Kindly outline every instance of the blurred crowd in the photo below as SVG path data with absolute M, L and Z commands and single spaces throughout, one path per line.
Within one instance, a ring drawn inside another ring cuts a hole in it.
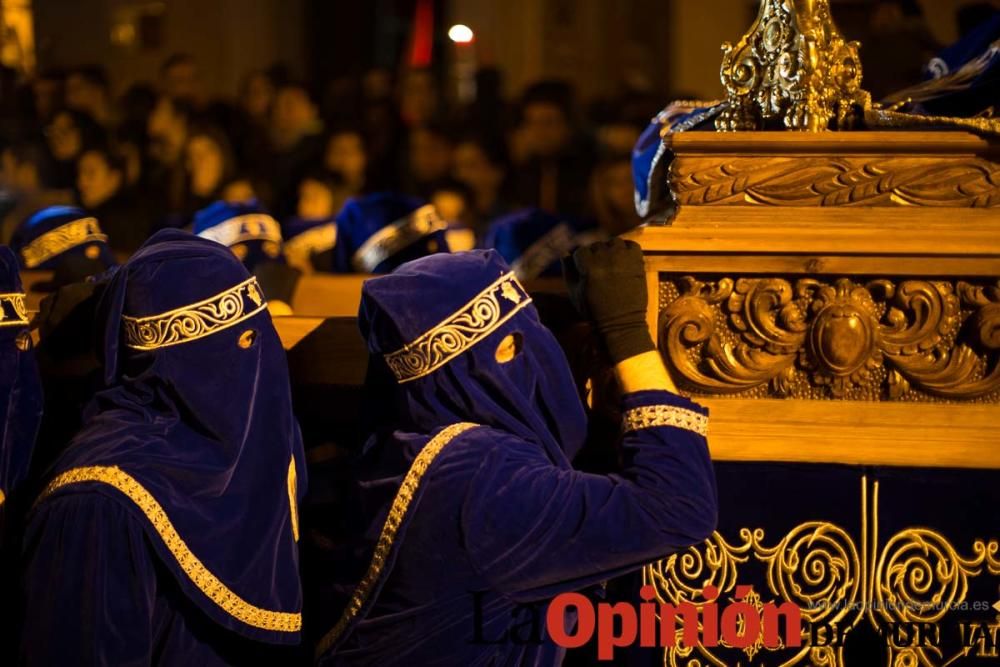
M 528 87 L 516 101 L 504 98 L 501 73 L 487 68 L 476 73 L 476 98 L 468 104 L 453 104 L 430 69 L 412 69 L 398 74 L 375 68 L 356 78 L 338 80 L 321 92 L 293 77 L 281 65 L 247 74 L 235 100 L 213 95 L 202 83 L 197 58 L 177 53 L 163 61 L 155 84 L 135 83 L 118 96 L 104 69 L 94 65 L 44 72 L 20 84 L 4 104 L 0 180 L 1 242 L 6 243 L 30 213 L 51 204 L 76 204 L 98 219 L 116 255 L 128 255 L 158 228 L 191 226 L 194 214 L 217 199 L 239 204 L 254 200 L 285 227 L 291 221 L 332 219 L 348 199 L 369 193 L 392 191 L 433 203 L 450 227 L 469 230 L 469 238 L 481 239 L 491 221 L 520 208 L 533 207 L 618 233 L 639 223 L 634 207 L 629 152 L 660 101 L 632 93 L 581 108 L 569 83 L 544 80 Z

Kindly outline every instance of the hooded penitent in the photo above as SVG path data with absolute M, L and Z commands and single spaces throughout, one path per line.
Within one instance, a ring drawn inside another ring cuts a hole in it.
M 286 220 L 283 231 L 284 238 L 283 253 L 288 264 L 306 273 L 317 271 L 332 271 L 333 263 L 333 250 L 337 241 L 337 225 L 334 217 L 319 219 L 307 219 L 296 216 Z
M 193 230 L 196 235 L 224 245 L 252 272 L 260 262 L 281 260 L 282 237 L 280 224 L 255 201 L 248 203 L 232 203 L 219 200 L 195 213 L 193 224 Z
M 666 391 L 638 391 L 623 397 L 623 465 L 619 475 L 587 475 L 569 464 L 585 440 L 586 418 L 565 357 L 551 333 L 540 323 L 532 301 L 507 264 L 494 250 L 425 257 L 364 284 L 359 320 L 370 351 L 366 429 L 370 434 L 354 465 L 352 490 L 344 494 L 339 529 L 323 554 L 325 579 L 311 582 L 306 603 L 318 633 L 316 654 L 325 665 L 381 664 L 558 665 L 562 653 L 544 628 L 545 605 L 558 593 L 581 590 L 703 540 L 715 525 L 714 482 L 704 437 L 706 416 L 699 406 Z
M 102 231 L 98 220 L 82 209 L 70 206 L 50 206 L 33 213 L 17 229 L 11 239 L 11 246 L 17 255 L 21 269 L 55 271 L 54 287 L 84 280 L 88 276 L 97 275 L 117 264 L 108 243 L 108 237 Z
M 519 280 L 530 280 L 540 277 L 561 275 L 560 260 L 578 247 L 605 237 L 601 230 L 578 221 L 556 216 L 536 208 L 528 208 L 507 215 L 498 219 L 491 224 L 484 238 L 483 246 L 496 250 L 510 266 Z
M 152 237 L 115 275 L 104 292 L 98 311 L 104 327 L 99 345 L 107 387 L 90 403 L 83 428 L 54 466 L 54 476 L 37 504 L 32 523 L 41 530 L 53 499 L 70 497 L 83 505 L 96 494 L 113 500 L 141 525 L 149 545 L 185 597 L 216 624 L 245 637 L 274 644 L 297 643 L 302 622 L 298 559 L 297 507 L 304 490 L 305 472 L 300 431 L 293 413 L 285 355 L 257 282 L 227 248 L 183 232 L 165 229 Z
M 18 271 L 17 261 L 9 248 L 0 246 L 0 390 L 3 431 L 0 440 L 0 516 L 3 516 L 5 502 L 27 473 L 42 412 L 42 393 L 29 330 L 24 295 Z
M 378 193 L 349 200 L 336 218 L 337 236 L 332 270 L 339 273 L 386 273 L 406 262 L 428 255 L 449 250 L 445 236 L 448 226 L 433 206 L 414 198 L 392 193 Z
M 566 359 L 554 336 L 540 322 L 530 297 L 497 252 L 480 250 L 448 255 L 435 255 L 408 263 L 390 275 L 365 282 L 358 322 L 372 352 L 366 391 L 371 413 L 365 416 L 370 435 L 356 473 L 360 483 L 350 504 L 356 517 L 376 520 L 349 528 L 347 564 L 336 574 L 339 579 L 327 611 L 349 608 L 319 645 L 326 654 L 364 617 L 391 571 L 409 520 L 419 511 L 423 490 L 413 470 L 422 471 L 450 438 L 478 426 L 490 427 L 542 447 L 551 464 L 567 470 L 586 437 L 586 417 Z M 403 509 L 392 543 L 375 542 L 388 513 Z M 374 553 L 386 565 L 373 573 L 357 569 L 356 555 Z M 406 507 L 401 509 L 393 499 L 400 488 L 413 488 Z

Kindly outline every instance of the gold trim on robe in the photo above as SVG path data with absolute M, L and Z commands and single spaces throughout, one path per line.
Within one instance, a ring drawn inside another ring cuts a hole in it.
M 623 431 L 627 432 L 661 426 L 669 426 L 684 429 L 707 438 L 708 417 L 695 411 L 670 405 L 654 405 L 635 408 L 627 411 L 623 417 Z
M 298 543 L 299 537 L 299 521 L 297 499 L 297 474 L 294 456 L 290 460 L 287 477 L 287 488 L 290 512 L 290 518 L 294 540 Z
M 300 632 L 302 625 L 301 613 L 269 610 L 251 604 L 237 594 L 205 567 L 177 532 L 162 506 L 136 479 L 116 466 L 91 466 L 71 469 L 60 474 L 50 482 L 40 496 L 39 502 L 55 491 L 68 485 L 91 482 L 107 484 L 121 492 L 142 511 L 180 567 L 196 587 L 207 597 L 233 618 L 251 627 L 280 632 Z
M 346 608 L 335 626 L 322 637 L 316 649 L 316 657 L 320 656 L 327 652 L 339 639 L 349 624 L 361 610 L 379 579 L 399 528 L 407 514 L 410 505 L 422 479 L 428 468 L 442 450 L 459 435 L 480 426 L 472 423 L 459 423 L 447 427 L 438 433 L 420 452 L 411 465 L 391 505 L 374 550 L 372 558 L 365 574 L 355 589 Z

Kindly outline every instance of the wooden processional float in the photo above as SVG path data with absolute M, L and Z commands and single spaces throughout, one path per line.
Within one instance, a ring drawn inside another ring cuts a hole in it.
M 665 648 L 662 665 L 783 665 L 939 667 L 956 664 L 995 664 L 1000 625 L 1000 436 L 1000 120 L 925 118 L 874 105 L 860 86 L 859 44 L 844 41 L 831 19 L 828 0 L 761 0 L 758 19 L 737 44 L 723 46 L 722 78 L 727 92 L 712 130 L 661 134 L 671 158 L 666 178 L 677 212 L 668 225 L 642 227 L 630 236 L 644 247 L 651 298 L 649 320 L 663 357 L 682 390 L 710 407 L 709 443 L 718 469 L 720 517 L 718 530 L 705 544 L 648 566 L 643 573 L 661 602 L 703 605 L 706 584 L 719 588 L 718 606 L 732 603 L 743 584 L 754 588 L 742 598 L 757 608 L 789 601 L 801 608 L 801 644 Z M 792 131 L 762 131 L 774 123 Z

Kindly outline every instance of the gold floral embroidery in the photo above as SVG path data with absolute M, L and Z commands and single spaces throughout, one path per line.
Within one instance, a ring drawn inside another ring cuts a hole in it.
M 92 217 L 86 217 L 68 223 L 43 234 L 21 249 L 21 254 L 26 268 L 30 269 L 38 266 L 51 258 L 78 246 L 95 241 L 106 242 L 108 237 L 102 233 L 96 218 Z
M 531 299 L 512 273 L 507 273 L 477 295 L 463 307 L 404 347 L 385 356 L 385 361 L 400 383 L 408 382 L 430 374 L 479 342 L 503 324 L 521 309 L 531 303 Z M 500 294 L 506 298 L 502 303 L 499 298 Z M 514 300 L 513 293 L 521 297 Z
M 623 418 L 623 431 L 627 432 L 659 426 L 669 426 L 688 430 L 704 437 L 707 436 L 708 418 L 704 415 L 692 410 L 669 405 L 655 405 L 631 409 L 626 412 Z
M 127 346 L 137 350 L 151 350 L 193 341 L 235 325 L 265 309 L 267 305 L 255 277 L 251 278 L 213 297 L 160 314 L 137 318 L 122 316 Z
M 289 501 L 291 523 L 294 540 L 298 543 L 299 537 L 299 527 L 297 497 L 297 475 L 294 454 L 290 460 L 287 477 L 287 489 Z
M 440 452 L 459 435 L 479 426 L 471 423 L 458 423 L 445 428 L 422 449 L 410 467 L 395 497 L 383 526 L 367 571 L 354 591 L 348 604 L 335 626 L 321 638 L 316 650 L 316 657 L 322 656 L 334 645 L 364 605 L 380 577 L 383 567 L 391 549 L 397 532 L 408 511 L 410 504 L 425 473 Z
M 29 323 L 25 302 L 25 295 L 22 293 L 7 293 L 5 294 L 0 294 L 0 327 L 7 326 L 27 326 Z
M 58 475 L 42 492 L 39 502 L 58 489 L 72 484 L 94 482 L 108 484 L 122 493 L 141 510 L 184 572 L 202 593 L 235 619 L 252 627 L 280 632 L 300 632 L 302 623 L 301 613 L 274 611 L 255 606 L 238 595 L 220 580 L 192 553 L 171 522 L 161 505 L 137 480 L 116 466 L 92 466 L 71 469 Z
M 447 230 L 447 222 L 442 219 L 431 203 L 417 209 L 402 219 L 384 227 L 367 239 L 353 255 L 352 264 L 356 271 L 371 273 L 384 261 L 416 241 L 437 231 Z
M 197 236 L 217 242 L 225 246 L 230 247 L 245 241 L 265 241 L 280 244 L 282 240 L 280 226 L 276 220 L 269 215 L 260 213 L 253 213 L 234 217 L 200 232 Z

